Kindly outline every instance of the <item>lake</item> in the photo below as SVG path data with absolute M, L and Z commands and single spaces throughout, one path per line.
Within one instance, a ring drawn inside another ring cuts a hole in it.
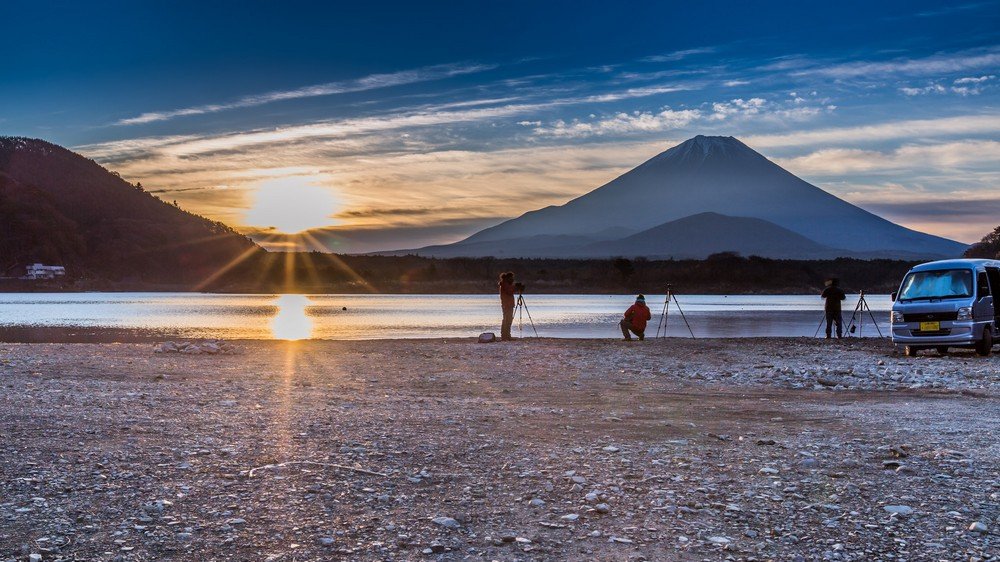
M 1 293 L 0 298 L 0 341 L 143 341 L 173 338 L 273 339 L 359 339 L 472 337 L 488 330 L 499 334 L 500 313 L 497 295 L 272 295 L 173 293 Z M 665 334 L 676 337 L 690 337 L 684 317 L 697 337 L 814 336 L 823 316 L 819 295 L 677 295 L 684 319 L 674 301 L 670 303 Z M 621 338 L 617 323 L 625 309 L 633 302 L 633 295 L 525 295 L 526 311 L 515 317 L 513 336 L 534 336 L 531 320 L 540 337 L 575 338 Z M 888 335 L 888 312 L 892 304 L 888 295 L 865 296 L 883 334 Z M 646 295 L 653 315 L 646 337 L 654 337 L 663 308 L 665 295 Z M 868 313 L 855 335 L 878 337 Z M 857 295 L 850 295 L 843 305 L 845 327 L 857 302 Z

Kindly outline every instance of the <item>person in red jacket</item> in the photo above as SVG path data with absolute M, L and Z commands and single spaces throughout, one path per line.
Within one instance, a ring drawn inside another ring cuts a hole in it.
M 645 296 L 641 294 L 637 296 L 634 304 L 628 308 L 619 324 L 626 341 L 631 341 L 630 331 L 636 335 L 640 341 L 644 339 L 644 332 L 648 321 L 652 319 L 650 309 L 645 305 Z
M 515 285 L 513 272 L 505 272 L 500 275 L 498 287 L 502 311 L 503 315 L 501 331 L 501 341 L 507 341 L 512 340 L 511 332 L 511 328 L 513 320 L 515 304 Z

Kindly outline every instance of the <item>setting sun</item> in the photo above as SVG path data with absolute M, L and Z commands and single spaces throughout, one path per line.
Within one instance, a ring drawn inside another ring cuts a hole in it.
M 309 304 L 309 300 L 306 296 L 297 294 L 285 294 L 278 297 L 274 304 L 279 308 L 272 322 L 272 331 L 275 338 L 285 340 L 294 340 L 307 339 L 311 336 L 313 325 L 312 321 L 306 312 L 306 308 Z
M 288 177 L 263 181 L 257 188 L 253 207 L 247 211 L 245 218 L 247 225 L 265 228 L 273 228 L 284 234 L 293 234 L 308 230 L 330 226 L 336 223 L 331 216 L 339 206 L 339 201 L 331 190 L 319 184 L 315 178 L 303 177 Z

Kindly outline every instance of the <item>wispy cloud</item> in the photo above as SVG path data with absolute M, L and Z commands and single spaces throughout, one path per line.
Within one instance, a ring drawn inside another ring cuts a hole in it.
M 977 77 L 967 77 L 961 78 L 954 80 L 954 84 L 979 84 L 996 78 L 996 75 L 985 75 Z
M 932 119 L 893 121 L 861 126 L 807 130 L 790 133 L 754 135 L 747 136 L 744 140 L 753 146 L 767 148 L 807 146 L 821 144 L 842 144 L 853 145 L 891 140 L 906 139 L 910 140 L 925 137 L 939 137 L 990 134 L 1000 133 L 1000 114 L 988 113 L 980 115 L 969 115 Z
M 932 83 L 926 86 L 918 87 L 902 87 L 898 89 L 906 96 L 916 96 L 930 94 L 944 94 L 953 93 L 962 96 L 977 95 L 981 94 L 991 80 L 995 79 L 996 75 L 984 75 L 977 77 L 966 77 L 953 80 L 951 86 L 944 85 L 939 83 Z
M 181 117 L 259 106 L 275 102 L 363 91 L 436 80 L 494 69 L 497 65 L 472 64 L 468 65 L 451 64 L 434 66 L 391 73 L 375 74 L 356 79 L 326 83 L 281 91 L 275 91 L 242 97 L 230 102 L 214 104 L 208 104 L 171 110 L 150 112 L 117 121 L 116 125 L 134 125 L 168 120 Z
M 639 60 L 642 62 L 654 62 L 658 63 L 665 62 L 672 62 L 682 60 L 696 55 L 713 53 L 717 51 L 716 47 L 707 46 L 689 49 L 679 50 L 667 53 L 644 57 Z
M 932 84 L 924 87 L 903 87 L 899 88 L 900 92 L 908 96 L 915 96 L 934 93 L 941 94 L 947 93 L 949 89 L 939 84 Z
M 620 112 L 606 117 L 595 117 L 591 119 L 557 120 L 545 125 L 525 121 L 518 123 L 527 126 L 533 126 L 533 132 L 539 136 L 571 138 L 620 135 L 668 131 L 684 128 L 699 122 L 714 123 L 753 118 L 783 123 L 804 121 L 835 109 L 833 105 L 823 104 L 799 105 L 806 99 L 797 97 L 781 102 L 773 102 L 756 97 L 747 99 L 739 98 L 718 102 L 703 104 L 705 108 L 678 109 L 666 108 L 656 111 Z
M 925 18 L 938 17 L 963 12 L 973 11 L 986 7 L 995 7 L 997 2 L 976 2 L 970 3 L 947 6 L 937 9 L 918 12 L 913 16 Z
M 550 99 L 533 103 L 502 104 L 491 107 L 478 107 L 505 100 L 503 98 L 426 106 L 419 110 L 398 112 L 391 115 L 320 121 L 315 123 L 201 136 L 194 135 L 139 138 L 77 146 L 79 150 L 95 158 L 110 161 L 143 157 L 154 152 L 168 153 L 179 158 L 241 149 L 254 145 L 295 143 L 311 139 L 345 139 L 366 134 L 460 123 L 469 123 L 501 119 L 561 107 L 585 104 L 597 104 L 652 96 L 687 89 L 685 86 L 662 85 L 607 92 L 602 94 Z
M 620 135 L 638 132 L 655 132 L 683 128 L 702 116 L 702 112 L 696 109 L 680 110 L 666 109 L 658 112 L 619 113 L 607 118 L 591 121 L 584 121 L 576 120 L 569 122 L 558 120 L 547 126 L 540 126 L 533 129 L 534 133 L 541 136 L 564 137 L 579 137 L 607 135 Z
M 989 140 L 978 141 L 968 140 L 928 145 L 905 145 L 889 151 L 864 150 L 853 148 L 835 148 L 818 150 L 803 156 L 776 160 L 779 164 L 796 173 L 817 176 L 838 176 L 862 172 L 891 172 L 975 166 L 991 165 L 1000 159 L 1000 142 Z
M 927 75 L 944 75 L 1000 66 L 1000 49 L 990 47 L 990 49 L 947 54 L 940 54 L 922 58 L 898 59 L 883 61 L 858 61 L 836 64 L 828 64 L 797 70 L 791 73 L 794 76 L 820 76 L 838 79 L 879 77 L 892 74 L 912 75 L 916 76 Z
M 889 201 L 878 199 L 860 203 L 867 209 L 891 220 L 907 224 L 911 227 L 927 232 L 946 232 L 951 238 L 969 243 L 977 242 L 984 236 L 989 233 L 996 223 L 996 217 L 1000 216 L 1000 198 L 987 199 L 979 197 L 963 198 L 954 193 L 944 198 L 938 195 L 916 199 L 912 193 L 908 193 L 906 199 Z
M 593 102 L 604 103 L 651 96 L 674 92 L 696 90 L 699 86 L 693 84 L 681 85 L 671 85 L 654 86 L 638 88 L 632 88 L 625 90 L 583 97 L 578 103 L 586 103 Z

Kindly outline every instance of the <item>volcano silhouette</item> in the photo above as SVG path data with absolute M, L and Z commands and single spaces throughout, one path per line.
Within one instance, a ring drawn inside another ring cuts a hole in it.
M 698 136 L 663 152 L 603 186 L 562 205 L 543 208 L 486 229 L 456 243 L 410 251 L 426 256 L 583 257 L 633 256 L 701 258 L 715 252 L 728 251 L 778 258 L 887 257 L 915 259 L 959 256 L 967 248 L 964 244 L 902 227 L 847 202 L 791 174 L 735 138 Z

